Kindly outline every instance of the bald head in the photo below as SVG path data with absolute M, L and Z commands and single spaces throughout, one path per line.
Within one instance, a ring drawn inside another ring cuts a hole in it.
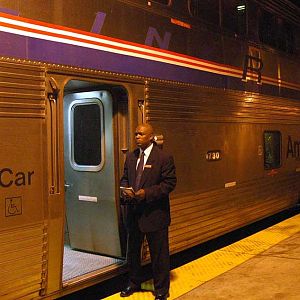
M 137 146 L 144 150 L 152 143 L 154 137 L 153 134 L 153 127 L 148 123 L 144 123 L 139 125 L 138 125 L 135 132 L 135 138 Z

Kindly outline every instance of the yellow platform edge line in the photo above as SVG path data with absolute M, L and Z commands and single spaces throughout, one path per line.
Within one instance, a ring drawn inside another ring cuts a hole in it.
M 236 267 L 257 255 L 267 250 L 273 246 L 292 236 L 300 231 L 300 214 L 299 214 L 281 222 L 230 245 L 208 254 L 200 258 L 179 267 L 171 271 L 171 283 L 169 300 L 175 299 L 183 295 L 196 288 L 202 284 Z M 134 294 L 126 299 L 131 300 L 149 300 L 154 298 L 151 290 L 153 290 L 153 285 L 151 281 L 148 281 L 142 284 L 143 289 L 150 290 L 143 292 Z M 104 299 L 107 300 L 124 299 L 117 293 Z

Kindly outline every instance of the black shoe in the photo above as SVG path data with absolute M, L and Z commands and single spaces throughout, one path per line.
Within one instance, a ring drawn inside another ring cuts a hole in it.
M 130 286 L 128 286 L 123 290 L 121 291 L 120 296 L 123 297 L 127 297 L 131 295 L 136 292 L 140 291 L 141 289 L 138 287 L 133 287 L 129 285 Z
M 155 300 L 165 300 L 169 297 L 169 293 L 165 294 L 158 294 L 155 296 Z

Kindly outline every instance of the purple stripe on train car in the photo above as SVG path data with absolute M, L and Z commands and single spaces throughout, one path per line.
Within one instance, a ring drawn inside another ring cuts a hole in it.
M 158 77 L 162 79 L 182 81 L 182 82 L 209 85 L 217 87 L 224 87 L 224 76 L 195 70 L 154 61 L 123 55 L 71 45 L 43 40 L 28 38 L 28 59 L 43 61 L 54 63 L 78 66 L 84 68 L 100 69 L 109 71 L 127 73 L 136 75 L 140 75 L 148 77 Z
M 12 15 L 17 16 L 19 16 L 19 11 L 18 11 L 11 9 L 3 7 L 0 7 L 0 12 L 1 12 Z
M 273 95 L 283 95 L 287 97 L 300 98 L 300 92 L 277 87 L 265 84 L 258 86 L 255 82 L 249 81 L 248 84 L 237 78 L 196 70 L 164 63 L 158 62 L 92 49 L 34 38 L 30 38 L 13 34 L 0 32 L 0 55 L 4 56 L 21 58 L 59 64 L 69 65 L 87 68 L 126 73 L 169 80 L 173 80 L 188 83 L 198 84 L 220 88 L 224 88 L 237 90 L 258 92 Z
M 23 36 L 10 34 L 2 32 L 0 32 L 0 55 L 4 56 L 20 58 L 27 58 L 27 53 L 26 44 L 27 38 Z

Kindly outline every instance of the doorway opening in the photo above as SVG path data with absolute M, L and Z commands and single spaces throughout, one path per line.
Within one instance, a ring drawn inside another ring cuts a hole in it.
M 123 265 L 125 261 L 124 244 L 124 234 L 122 230 L 118 199 L 118 165 L 119 158 L 116 150 L 120 141 L 118 123 L 121 114 L 127 114 L 128 98 L 127 90 L 122 86 L 105 83 L 80 80 L 70 80 L 64 87 L 64 139 L 65 183 L 65 233 L 63 271 L 63 283 L 93 272 L 103 272 L 107 269 Z

